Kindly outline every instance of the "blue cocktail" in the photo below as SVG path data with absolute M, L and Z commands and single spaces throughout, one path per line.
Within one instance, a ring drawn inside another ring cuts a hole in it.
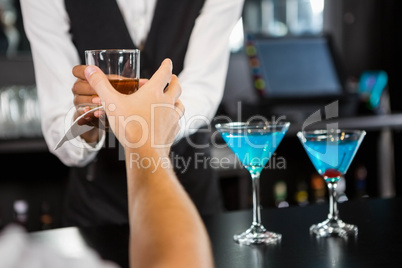
M 273 124 L 263 123 L 237 123 L 218 124 L 216 127 L 229 147 L 251 175 L 252 179 L 253 197 L 253 221 L 251 227 L 243 233 L 234 236 L 234 240 L 240 244 L 248 245 L 253 244 L 273 244 L 281 241 L 281 234 L 279 234 L 267 231 L 261 223 L 260 207 L 259 200 L 259 180 L 261 172 L 280 143 L 288 129 L 290 124 L 286 122 Z
M 320 237 L 329 236 L 340 236 L 357 235 L 358 230 L 356 226 L 345 223 L 339 219 L 336 198 L 336 191 L 337 183 L 341 177 L 346 173 L 365 135 L 366 131 L 354 130 L 342 130 L 336 129 L 334 130 L 321 130 L 298 132 L 297 135 L 318 173 L 324 178 L 329 190 L 329 212 L 327 220 L 323 222 L 310 227 L 310 232 Z

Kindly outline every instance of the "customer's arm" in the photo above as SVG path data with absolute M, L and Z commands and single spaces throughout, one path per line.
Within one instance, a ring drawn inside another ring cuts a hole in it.
M 213 263 L 208 239 L 206 231 L 195 207 L 178 181 L 171 167 L 159 167 L 153 164 L 150 169 L 138 168 L 128 161 L 127 165 L 129 197 L 130 237 L 130 257 L 133 267 L 212 267 Z M 150 161 L 157 163 L 161 158 L 160 154 L 150 148 L 142 151 L 128 149 L 126 153 L 127 160 L 134 154 L 144 155 Z
M 179 129 L 178 122 L 184 110 L 179 98 L 181 90 L 177 77 L 171 75 L 172 67 L 170 60 L 165 60 L 159 69 L 150 80 L 135 93 L 129 96 L 120 94 L 112 88 L 106 78 L 96 67 L 90 66 L 85 69 L 86 78 L 99 95 L 106 110 L 110 125 L 116 136 L 125 148 L 129 202 L 130 238 L 130 257 L 132 267 L 213 267 L 213 261 L 207 232 L 195 207 L 175 176 L 168 156 L 170 145 Z M 169 81 L 169 85 L 164 92 L 164 87 Z M 83 65 L 77 68 L 85 68 Z

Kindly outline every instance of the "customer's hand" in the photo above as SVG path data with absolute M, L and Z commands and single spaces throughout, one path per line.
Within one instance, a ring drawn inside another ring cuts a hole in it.
M 170 147 L 180 128 L 178 122 L 184 112 L 184 107 L 179 98 L 181 94 L 181 88 L 177 77 L 172 74 L 172 61 L 166 58 L 151 79 L 136 92 L 130 95 L 125 95 L 118 92 L 113 88 L 101 70 L 94 66 L 89 66 L 85 68 L 85 77 L 88 82 L 88 95 L 94 93 L 98 95 L 108 117 L 110 127 L 124 147 L 136 150 L 156 149 L 163 155 L 167 155 Z M 93 93 L 90 88 L 96 90 Z M 168 87 L 165 86 L 169 83 Z

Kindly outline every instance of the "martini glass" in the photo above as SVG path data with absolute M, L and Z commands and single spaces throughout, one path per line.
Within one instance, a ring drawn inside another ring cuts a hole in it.
M 251 227 L 242 233 L 234 235 L 234 240 L 238 243 L 243 245 L 258 244 L 277 244 L 281 239 L 281 234 L 271 232 L 267 231 L 261 223 L 259 185 L 260 174 L 288 130 L 290 123 L 286 122 L 283 123 L 269 124 L 265 122 L 261 123 L 253 123 L 233 122 L 235 123 L 218 124 L 216 127 L 229 147 L 247 170 L 248 170 L 252 178 L 253 200 L 253 219 Z
M 336 188 L 340 177 L 345 175 L 364 137 L 366 132 L 362 130 L 345 130 L 336 129 L 332 130 L 319 130 L 298 132 L 297 135 L 317 171 L 324 179 L 327 185 L 329 192 L 329 211 L 328 218 L 324 221 L 310 227 L 310 233 L 314 234 L 318 237 L 335 236 L 345 237 L 357 235 L 358 229 L 355 225 L 344 223 L 338 216 L 339 212 L 337 207 L 336 194 Z

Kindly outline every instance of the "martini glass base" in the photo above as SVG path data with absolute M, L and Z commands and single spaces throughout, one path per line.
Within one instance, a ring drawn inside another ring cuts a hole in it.
M 282 235 L 277 233 L 267 231 L 264 226 L 260 225 L 252 225 L 251 227 L 244 232 L 233 237 L 235 241 L 241 245 L 262 244 L 276 244 L 280 242 L 281 240 Z
M 358 230 L 357 226 L 350 224 L 344 223 L 342 220 L 338 219 L 337 220 L 333 219 L 328 219 L 318 224 L 312 225 L 310 228 L 310 234 L 314 234 L 318 237 L 322 237 L 335 236 L 342 237 L 355 236 L 358 234 Z

